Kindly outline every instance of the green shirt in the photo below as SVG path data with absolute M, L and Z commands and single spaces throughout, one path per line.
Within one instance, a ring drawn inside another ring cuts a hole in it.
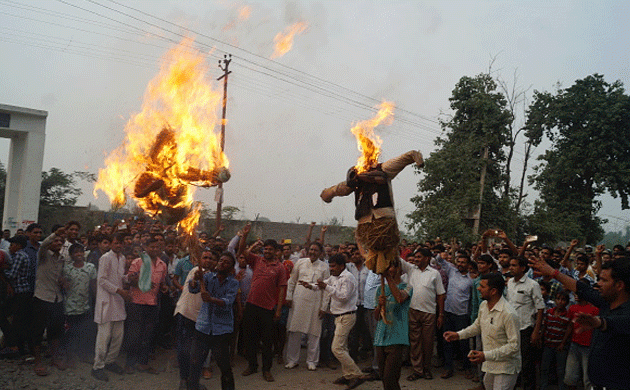
M 402 303 L 398 303 L 393 296 L 389 287 L 385 285 L 385 295 L 387 300 L 386 307 L 386 319 L 391 322 L 389 325 L 384 323 L 381 317 L 379 318 L 374 337 L 374 346 L 409 345 L 409 322 L 408 317 L 410 301 L 413 291 L 412 287 L 405 283 L 401 283 L 397 286 L 401 292 L 404 291 L 410 296 Z M 379 286 L 377 290 L 377 297 L 381 296 L 381 287 Z
M 65 291 L 64 309 L 66 315 L 78 315 L 83 314 L 90 309 L 90 281 L 96 279 L 97 275 L 96 269 L 94 265 L 90 263 L 84 262 L 84 265 L 80 268 L 75 267 L 72 262 L 64 264 L 63 277 L 69 281 L 70 285 L 69 289 Z
M 473 279 L 473 286 L 471 302 L 471 323 L 475 321 L 478 315 L 479 308 L 482 301 L 483 300 L 477 288 L 480 284 L 481 276 L 476 277 L 478 278 Z

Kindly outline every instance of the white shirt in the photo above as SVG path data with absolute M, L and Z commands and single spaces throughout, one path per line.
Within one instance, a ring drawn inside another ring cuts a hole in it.
M 330 296 L 330 312 L 337 315 L 349 312 L 356 311 L 357 307 L 356 303 L 358 294 L 356 278 L 346 269 L 336 278 L 331 277 L 325 280 L 326 286 L 325 290 Z
M 482 364 L 482 371 L 492 374 L 516 374 L 520 372 L 521 368 L 520 339 L 519 322 L 517 314 L 507 301 L 502 296 L 490 311 L 486 300 L 481 303 L 478 317 L 472 325 L 458 332 L 460 339 L 465 339 L 481 334 L 484 355 L 486 360 Z
M 516 282 L 514 277 L 509 279 L 507 285 L 507 293 L 506 298 L 515 311 L 519 318 L 520 326 L 520 331 L 535 325 L 537 311 L 545 308 L 545 304 L 541 292 L 539 284 L 532 279 L 524 275 Z
M 117 292 L 118 289 L 123 289 L 123 281 L 125 277 L 125 256 L 120 253 L 116 253 L 110 250 L 99 259 L 99 263 L 97 279 L 97 287 L 95 309 L 94 321 L 99 324 L 115 321 L 122 321 L 126 319 L 125 303 L 122 297 Z
M 184 283 L 182 283 L 183 288 L 180 296 L 176 304 L 176 307 L 174 311 L 174 315 L 180 314 L 190 320 L 196 322 L 198 314 L 203 303 L 203 301 L 200 294 L 193 294 L 189 292 L 189 283 L 199 268 L 197 265 L 189 272 Z
M 410 307 L 412 309 L 431 314 L 436 314 L 437 304 L 437 296 L 445 294 L 445 290 L 442 281 L 440 273 L 429 265 L 423 270 L 417 267 L 411 270 L 409 278 L 409 285 L 412 286 L 414 293 L 411 298 Z

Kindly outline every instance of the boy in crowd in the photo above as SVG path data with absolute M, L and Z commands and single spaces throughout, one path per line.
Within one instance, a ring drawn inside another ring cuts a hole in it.
M 567 308 L 569 301 L 569 294 L 565 289 L 556 294 L 555 307 L 546 310 L 543 322 L 543 340 L 544 344 L 542 357 L 540 379 L 541 379 L 540 390 L 546 390 L 549 383 L 549 372 L 553 361 L 555 360 L 557 370 L 558 390 L 564 390 L 564 382 L 563 382 L 568 351 L 568 341 L 572 331 L 572 326 L 570 314 Z

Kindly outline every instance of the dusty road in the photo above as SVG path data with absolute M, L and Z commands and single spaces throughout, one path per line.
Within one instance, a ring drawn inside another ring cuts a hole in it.
M 105 389 L 119 390 L 162 389 L 177 390 L 179 382 L 178 370 L 174 363 L 175 350 L 160 351 L 156 360 L 150 361 L 152 365 L 160 371 L 159 375 L 140 373 L 120 376 L 108 372 L 109 382 L 96 381 L 90 374 L 91 365 L 87 363 L 78 363 L 74 369 L 60 371 L 55 368 L 50 368 L 50 376 L 40 377 L 34 374 L 32 365 L 15 360 L 0 360 L 0 389 L 5 390 L 51 389 L 60 390 Z M 278 389 L 313 390 L 334 389 L 344 390 L 344 386 L 335 385 L 331 383 L 342 374 L 340 368 L 336 370 L 321 368 L 313 372 L 307 370 L 303 358 L 299 367 L 288 370 L 274 362 L 272 372 L 276 382 L 269 383 L 264 381 L 260 372 L 248 377 L 241 376 L 241 372 L 245 369 L 246 363 L 243 358 L 237 356 L 233 367 L 237 389 L 248 389 L 265 390 Z M 406 366 L 402 372 L 400 384 L 403 389 L 449 389 L 466 390 L 477 385 L 464 378 L 462 372 L 457 372 L 455 376 L 447 380 L 442 379 L 438 376 L 443 372 L 441 368 L 434 369 L 433 373 L 435 378 L 431 380 L 420 379 L 414 382 L 408 382 L 405 378 L 411 371 Z M 213 364 L 214 378 L 200 382 L 210 389 L 220 389 L 219 369 Z M 366 390 L 383 389 L 380 381 L 362 383 L 357 389 Z M 119 358 L 119 363 L 124 363 L 124 358 Z M 368 364 L 364 362 L 359 366 L 363 367 Z

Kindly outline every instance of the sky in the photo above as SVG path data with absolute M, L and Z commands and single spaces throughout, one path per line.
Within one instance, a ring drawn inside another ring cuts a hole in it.
M 565 87 L 593 73 L 603 74 L 607 82 L 630 83 L 630 33 L 627 21 L 630 3 L 623 1 L 285 1 L 150 1 L 70 0 L 50 1 L 0 0 L 0 103 L 48 111 L 43 170 L 56 167 L 66 172 L 81 171 L 96 173 L 104 166 L 104 157 L 123 141 L 125 123 L 140 110 L 146 85 L 159 71 L 161 57 L 185 36 L 193 37 L 197 48 L 207 54 L 211 80 L 223 74 L 216 62 L 227 53 L 232 54 L 228 87 L 226 150 L 233 178 L 225 185 L 224 205 L 239 207 L 238 219 L 265 217 L 273 221 L 329 223 L 334 217 L 346 225 L 354 225 L 352 197 L 339 198 L 327 205 L 318 197 L 322 189 L 342 181 L 348 168 L 355 164 L 359 154 L 351 128 L 354 123 L 371 117 L 382 99 L 396 103 L 393 124 L 376 128 L 383 141 L 381 162 L 415 148 L 428 157 L 435 148 L 434 141 L 442 133 L 439 122 L 451 113 L 448 100 L 459 78 L 487 72 L 525 90 L 530 101 L 534 90 L 553 92 L 558 84 Z M 405 224 L 421 176 L 409 166 L 392 182 L 399 225 Z M 296 21 L 305 21 L 309 28 L 295 39 L 292 51 L 271 61 L 274 36 Z M 605 195 L 600 216 L 609 219 L 606 230 L 621 230 L 630 220 L 630 211 L 621 210 L 620 200 Z M 109 201 L 102 192 L 95 200 L 90 183 L 79 183 L 84 191 L 77 204 L 109 209 Z M 198 189 L 194 197 L 214 208 L 214 189 Z M 520 179 L 523 146 L 519 147 L 512 168 L 514 185 Z M 6 164 L 10 140 L 1 139 L 0 160 Z M 243 6 L 250 10 L 248 19 L 238 19 Z M 536 194 L 530 188 L 527 201 L 533 204 Z M 536 148 L 535 154 L 543 153 L 548 142 Z M 517 120 L 522 122 L 523 110 L 518 111 Z

